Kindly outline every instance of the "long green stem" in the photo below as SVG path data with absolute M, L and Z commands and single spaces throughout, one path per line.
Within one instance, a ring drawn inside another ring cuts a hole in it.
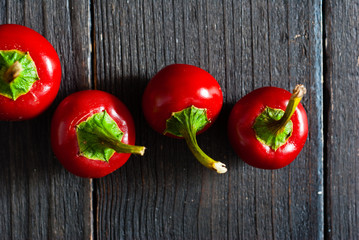
M 227 172 L 227 170 L 226 165 L 218 161 L 216 161 L 203 152 L 198 145 L 196 138 L 196 132 L 192 129 L 186 128 L 182 128 L 184 129 L 180 132 L 186 141 L 187 144 L 190 150 L 199 162 L 203 165 L 208 168 L 216 171 L 216 172 L 221 174 Z
M 190 150 L 199 162 L 206 167 L 210 169 L 214 170 L 218 173 L 225 173 L 227 170 L 226 165 L 222 163 L 214 160 L 204 153 L 199 147 L 197 142 L 196 137 L 197 132 L 203 129 L 206 125 L 210 123 L 207 117 L 206 108 L 198 108 L 193 105 L 182 110 L 177 112 L 173 112 L 170 118 L 166 122 L 166 128 L 164 134 L 168 133 L 178 137 L 183 137 L 185 140 Z

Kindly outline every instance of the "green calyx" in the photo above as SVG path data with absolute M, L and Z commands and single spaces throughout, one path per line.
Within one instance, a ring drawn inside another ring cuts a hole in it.
M 165 133 L 169 133 L 178 137 L 184 137 L 183 134 L 184 130 L 186 130 L 197 133 L 197 132 L 201 130 L 210 122 L 207 117 L 206 109 L 197 108 L 194 106 L 190 107 L 178 112 L 174 112 L 171 117 L 171 118 L 166 121 L 166 128 Z
M 199 108 L 192 106 L 181 111 L 172 113 L 172 115 L 166 122 L 166 129 L 164 134 L 169 133 L 175 136 L 184 138 L 189 148 L 198 161 L 203 165 L 208 168 L 214 170 L 218 173 L 225 173 L 227 170 L 226 165 L 222 163 L 214 160 L 204 153 L 199 147 L 197 142 L 196 137 L 197 132 L 201 130 L 210 122 L 207 117 L 206 109 Z
M 28 52 L 22 52 L 18 50 L 0 50 L 0 95 L 10 98 L 10 99 L 15 100 L 22 95 L 24 95 L 29 92 L 31 88 L 35 81 L 39 80 L 39 78 L 35 64 Z
M 102 111 L 91 116 L 85 121 L 80 123 L 76 128 L 77 138 L 80 152 L 79 154 L 85 157 L 93 160 L 97 160 L 104 161 L 108 162 L 109 160 L 115 152 L 122 153 L 131 153 L 143 155 L 146 148 L 141 146 L 136 146 L 125 144 L 121 142 L 124 134 L 119 128 L 115 121 L 114 121 L 106 111 Z
M 257 140 L 264 144 L 268 146 L 275 151 L 279 148 L 284 145 L 291 136 L 293 131 L 293 124 L 291 120 L 290 120 L 295 111 L 297 106 L 306 92 L 305 86 L 301 85 L 297 85 L 289 101 L 285 111 L 278 109 L 274 109 L 267 106 L 262 113 L 257 117 L 254 123 L 253 128 L 255 132 Z
M 284 115 L 284 111 L 280 109 L 274 109 L 267 106 L 264 111 L 257 117 L 253 127 L 256 133 L 256 138 L 262 143 L 266 145 L 271 147 L 275 152 L 280 146 L 284 145 L 290 136 L 293 130 L 293 124 L 290 120 L 284 127 L 280 126 L 279 121 Z

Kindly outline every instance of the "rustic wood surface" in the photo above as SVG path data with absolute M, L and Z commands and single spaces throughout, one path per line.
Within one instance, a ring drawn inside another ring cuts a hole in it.
M 69 94 L 76 91 L 91 88 L 90 78 L 92 70 L 89 63 L 91 40 L 89 29 L 90 21 L 89 3 L 85 1 L 78 1 L 74 3 L 63 1 L 1 1 L 0 14 L 1 23 L 13 23 L 25 25 L 39 32 L 49 40 L 57 51 L 62 63 L 62 80 L 61 89 L 56 100 L 50 109 L 38 118 L 24 122 L 0 122 L 0 132 L 4 137 L 0 141 L 0 154 L 1 160 L 0 181 L 0 239 L 74 239 L 91 238 L 93 226 L 92 219 L 92 181 L 78 178 L 66 172 L 55 158 L 51 150 L 50 141 L 50 123 L 52 114 L 59 101 Z
M 325 75 L 325 114 L 326 154 L 326 188 L 325 209 L 326 222 L 325 223 L 327 237 L 331 239 L 359 239 L 359 210 L 358 206 L 359 202 L 359 176 L 358 172 L 359 166 L 359 116 L 358 112 L 359 106 L 359 35 L 358 28 L 359 1 L 334 1 L 327 3 L 324 9 L 325 16 L 326 59 L 325 64 L 326 68 Z
M 0 122 L 0 157 L 0 238 L 9 239 L 325 239 L 358 239 L 359 178 L 356 172 L 358 155 L 358 89 L 359 76 L 358 25 L 359 1 L 323 1 L 318 0 L 304 1 L 215 1 L 196 0 L 128 1 L 93 0 L 69 1 L 60 0 L 22 1 L 0 0 L 0 23 L 16 23 L 30 27 L 44 35 L 55 47 L 62 63 L 62 84 L 57 98 L 49 110 L 36 119 L 24 122 Z M 51 117 L 57 105 L 68 94 L 85 89 L 100 89 L 114 94 L 127 105 L 133 116 L 136 126 L 136 143 L 148 147 L 144 157 L 133 156 L 121 169 L 101 179 L 82 179 L 65 172 L 50 149 L 49 132 Z M 270 171 L 255 169 L 242 162 L 229 145 L 226 132 L 228 115 L 235 102 L 255 88 L 270 85 L 291 90 L 298 83 L 306 84 L 308 92 L 303 101 L 309 120 L 309 135 L 304 149 L 292 164 L 280 170 Z M 184 63 L 196 65 L 208 71 L 219 81 L 224 95 L 224 106 L 219 118 L 209 130 L 198 137 L 199 145 L 212 157 L 226 163 L 229 170 L 225 175 L 218 175 L 202 167 L 193 157 L 182 140 L 166 138 L 149 128 L 141 111 L 141 98 L 146 85 L 153 75 L 163 67 L 173 63 Z

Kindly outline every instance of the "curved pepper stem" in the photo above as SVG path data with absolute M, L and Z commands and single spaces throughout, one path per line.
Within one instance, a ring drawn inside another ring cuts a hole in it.
M 218 161 L 216 161 L 203 152 L 198 145 L 196 138 L 196 134 L 195 132 L 183 130 L 184 131 L 181 131 L 184 138 L 190 150 L 199 162 L 204 166 L 208 168 L 216 171 L 216 172 L 221 174 L 227 172 L 227 170 L 226 165 Z
M 184 138 L 190 150 L 199 162 L 204 166 L 210 169 L 214 170 L 218 173 L 223 173 L 227 172 L 226 165 L 218 161 L 216 161 L 207 155 L 202 151 L 198 145 L 196 138 L 197 132 L 204 128 L 209 122 L 208 117 L 207 119 L 206 109 L 202 109 L 192 106 L 181 111 L 173 113 L 171 117 L 167 121 L 167 127 L 164 134 L 169 133 L 175 136 Z

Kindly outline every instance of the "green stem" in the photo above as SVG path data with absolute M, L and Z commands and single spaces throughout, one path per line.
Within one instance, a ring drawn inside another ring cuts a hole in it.
M 198 145 L 196 138 L 196 132 L 191 128 L 182 128 L 181 133 L 185 140 L 190 150 L 199 162 L 206 167 L 210 169 L 214 170 L 218 173 L 223 173 L 227 172 L 227 170 L 226 165 L 218 161 L 214 160 L 203 152 Z
M 304 87 L 305 86 L 300 84 L 295 87 L 292 94 L 285 111 L 284 114 L 281 119 L 277 121 L 276 126 L 276 132 L 279 132 L 283 130 L 286 125 L 290 120 L 302 98 L 306 92 L 306 88 Z
M 197 132 L 203 129 L 210 122 L 207 117 L 207 113 L 205 108 L 198 108 L 193 105 L 182 110 L 177 112 L 173 112 L 170 118 L 166 120 L 166 128 L 164 134 L 168 133 L 178 137 L 183 137 L 185 140 L 190 150 L 200 163 L 206 167 L 210 169 L 214 170 L 218 173 L 225 173 L 227 170 L 226 165 L 222 163 L 214 160 L 204 153 L 199 147 L 197 142 L 196 137 Z
M 94 114 L 86 120 L 77 125 L 76 130 L 77 137 L 80 153 L 81 155 L 94 160 L 99 160 L 108 162 L 111 157 L 115 152 L 120 153 L 131 153 L 136 154 L 143 155 L 146 147 L 139 146 L 129 145 L 122 142 L 123 137 L 124 133 L 120 129 L 117 124 L 106 111 L 102 111 Z
M 99 137 L 99 141 L 104 145 L 114 150 L 118 153 L 129 153 L 138 154 L 142 156 L 143 156 L 145 151 L 145 147 L 143 146 L 138 146 L 126 144 L 117 139 L 110 137 L 112 135 L 105 135 L 102 129 L 94 128 L 92 132 L 94 134 Z
M 285 111 L 278 109 L 271 108 L 267 106 L 263 112 L 257 117 L 254 123 L 253 128 L 255 132 L 257 140 L 266 145 L 270 147 L 275 151 L 286 143 L 293 131 L 293 122 L 290 120 L 295 111 L 298 105 L 306 91 L 305 87 L 302 85 L 297 85 L 294 90 L 288 103 Z
M 130 145 L 123 143 L 120 141 L 113 142 L 111 141 L 105 141 L 105 144 L 109 147 L 116 151 L 118 153 L 126 153 L 137 154 L 143 156 L 145 151 L 145 147 L 143 146 Z

